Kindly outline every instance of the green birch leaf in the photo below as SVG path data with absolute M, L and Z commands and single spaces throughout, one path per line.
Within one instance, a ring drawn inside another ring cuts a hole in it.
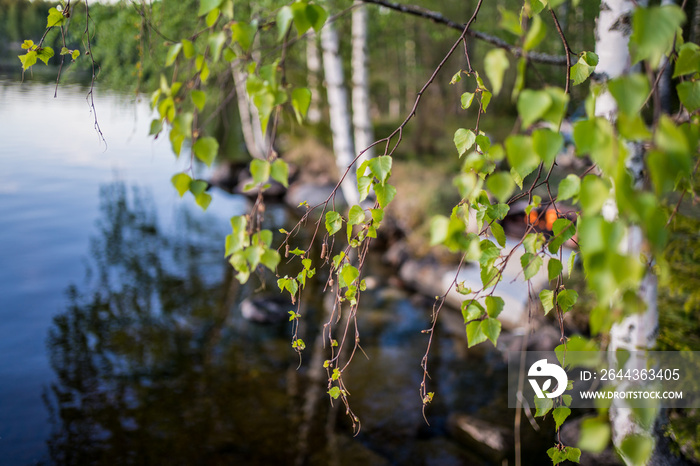
M 190 176 L 184 173 L 180 173 L 175 175 L 171 178 L 171 182 L 178 192 L 181 198 L 189 190 L 190 184 L 192 180 Z
M 543 307 L 544 311 L 544 315 L 547 315 L 549 311 L 551 311 L 554 307 L 554 298 L 553 291 L 544 289 L 539 293 L 539 297 Z
M 201 0 L 199 5 L 198 16 L 203 16 L 207 14 L 216 8 L 220 7 L 224 0 Z
M 548 246 L 549 252 L 553 254 L 556 254 L 561 246 L 572 237 L 576 232 L 576 225 L 574 225 L 572 221 L 562 218 L 563 219 L 558 219 L 554 222 L 552 230 L 554 235 Z
M 534 255 L 530 253 L 525 253 L 527 254 L 522 255 L 520 260 L 521 264 L 524 274 L 525 280 L 530 280 L 534 276 L 535 276 L 543 264 L 543 260 L 541 256 L 537 255 Z
M 312 25 L 307 16 L 306 10 L 307 4 L 306 2 L 296 2 L 291 5 L 292 14 L 294 21 L 295 28 L 297 29 L 298 36 L 302 35 L 312 27 Z
M 391 185 L 387 184 L 382 185 L 377 183 L 374 187 L 375 192 L 377 196 L 377 200 L 382 208 L 386 207 L 393 199 L 397 192 L 395 187 Z
M 517 109 L 520 116 L 523 128 L 527 128 L 541 118 L 545 114 L 552 104 L 552 99 L 548 93 L 542 90 L 538 91 L 530 89 L 525 89 L 520 94 L 517 103 Z
M 555 421 L 557 431 L 563 423 L 569 416 L 572 410 L 567 407 L 559 406 L 553 410 L 552 414 Z
M 570 461 L 575 463 L 579 463 L 580 461 L 581 452 L 578 448 L 570 447 L 568 447 L 568 446 L 564 448 L 565 458 Z
M 503 228 L 499 223 L 493 222 L 490 227 L 491 232 L 498 243 L 501 247 L 505 247 L 506 243 L 506 238 L 505 233 Z
M 289 169 L 288 165 L 285 161 L 281 159 L 277 159 L 271 164 L 270 169 L 270 175 L 273 179 L 281 184 L 285 187 L 288 187 L 289 183 L 288 182 Z
M 504 301 L 502 298 L 493 296 L 488 296 L 485 298 L 485 302 L 488 316 L 495 319 L 502 311 L 504 307 Z
M 191 98 L 193 102 L 199 111 L 202 111 L 206 103 L 206 95 L 203 91 L 199 90 L 192 90 L 191 93 Z
M 538 45 L 542 42 L 546 35 L 546 27 L 542 20 L 539 16 L 534 16 L 530 26 L 523 45 L 523 49 L 527 51 L 534 49 Z
M 557 201 L 562 201 L 573 198 L 579 194 L 581 184 L 581 180 L 577 175 L 573 174 L 569 174 L 565 179 L 561 180 L 558 188 Z
M 590 52 L 583 52 L 576 64 L 573 65 L 570 71 L 570 78 L 573 82 L 574 85 L 578 85 L 582 83 L 594 72 L 599 60 L 597 54 Z
M 595 453 L 599 453 L 606 449 L 609 443 L 611 436 L 611 431 L 609 423 L 605 420 L 597 418 L 589 418 L 582 421 L 580 431 L 580 436 L 577 446 L 583 450 Z
M 295 88 L 292 92 L 291 97 L 291 101 L 298 123 L 301 124 L 303 120 L 306 116 L 310 105 L 312 97 L 311 92 L 308 88 L 301 87 L 303 88 Z
M 185 57 L 185 58 L 190 59 L 195 56 L 195 51 L 194 46 L 192 42 L 186 39 L 182 39 L 182 50 Z
M 220 10 L 219 8 L 215 8 L 208 13 L 205 18 L 205 23 L 207 27 L 211 28 L 217 21 L 220 15 Z M 217 62 L 217 59 L 213 60 Z
M 365 176 L 361 176 L 357 178 L 358 189 L 360 196 L 360 201 L 362 201 L 368 197 L 370 189 L 372 185 L 372 178 Z
M 454 138 L 454 142 L 460 156 L 460 157 L 468 150 L 473 146 L 476 140 L 476 134 L 471 130 L 460 128 L 455 133 Z
M 565 313 L 571 310 L 577 301 L 578 297 L 578 293 L 574 290 L 567 290 L 560 291 L 556 297 L 557 303 L 561 308 L 563 313 Z
M 201 137 L 194 143 L 193 148 L 196 157 L 198 158 L 208 166 L 211 166 L 218 153 L 219 145 L 217 141 L 212 137 Z
M 352 286 L 359 276 L 359 270 L 355 267 L 349 264 L 345 264 L 339 273 L 339 283 L 341 287 L 348 287 Z
M 626 464 L 633 466 L 642 466 L 646 465 L 654 449 L 654 440 L 650 437 L 640 434 L 632 434 L 625 437 L 622 442 L 620 447 L 620 451 L 625 459 Z
M 201 207 L 203 211 L 207 211 L 206 210 L 211 202 L 212 200 L 212 196 L 205 192 L 203 192 L 194 197 L 197 204 Z
M 481 305 L 477 301 L 471 300 L 467 300 L 462 303 L 461 310 L 465 324 L 474 320 L 481 319 L 484 315 L 485 311 Z
M 342 216 L 338 212 L 334 211 L 330 211 L 326 213 L 325 220 L 325 225 L 327 230 L 330 235 L 333 235 L 341 229 L 343 221 Z
M 642 74 L 637 73 L 627 75 L 611 80 L 608 84 L 608 89 L 617 102 L 620 111 L 628 115 L 634 115 L 639 113 L 645 101 L 650 89 L 648 79 Z
M 270 176 L 271 170 L 271 166 L 269 162 L 265 160 L 258 159 L 254 159 L 250 165 L 250 171 L 253 179 L 253 183 L 257 184 L 261 184 L 267 182 Z
M 542 116 L 543 119 L 558 127 L 560 124 L 566 112 L 569 100 L 569 95 L 565 93 L 564 89 L 559 87 L 550 86 L 545 87 L 544 91 L 550 98 L 552 103 Z
M 543 128 L 533 131 L 532 136 L 533 147 L 538 156 L 540 157 L 546 166 L 550 166 L 555 160 L 557 155 L 560 153 L 564 146 L 564 139 L 561 134 L 548 128 Z
M 200 180 L 191 180 L 189 187 L 190 192 L 196 197 L 197 196 L 205 191 L 208 185 L 206 181 Z
M 670 52 L 678 29 L 685 20 L 685 15 L 682 9 L 674 4 L 660 7 L 635 8 L 632 21 L 632 33 L 629 39 L 629 49 L 633 65 L 642 60 L 647 60 L 653 69 L 657 68 L 663 56 Z
M 595 175 L 586 175 L 581 184 L 579 198 L 581 206 L 584 212 L 589 215 L 594 215 L 599 213 L 609 196 L 609 185 L 599 177 Z
M 515 188 L 515 183 L 512 176 L 506 172 L 498 172 L 491 175 L 487 178 L 486 183 L 488 190 L 497 198 L 499 202 L 505 202 L 509 199 Z
M 524 178 L 537 168 L 540 162 L 540 158 L 535 151 L 533 145 L 532 138 L 528 136 L 518 135 L 507 137 L 505 145 L 508 162 L 520 179 L 515 179 L 516 183 L 521 189 Z
M 279 11 L 276 17 L 276 21 L 278 30 L 278 35 L 277 40 L 281 42 L 286 34 L 293 19 L 293 14 L 292 9 L 288 6 L 283 6 Z
M 617 120 L 617 127 L 621 136 L 626 139 L 632 141 L 646 141 L 650 139 L 652 135 L 640 114 L 629 115 L 625 113 L 619 113 Z
M 487 340 L 487 335 L 483 331 L 483 329 L 481 325 L 481 321 L 472 321 L 466 325 L 466 331 L 468 342 L 468 347 L 470 348 L 474 346 Z
M 536 410 L 535 417 L 544 417 L 553 407 L 553 398 L 540 398 L 536 397 L 534 400 L 535 408 L 536 406 Z
M 700 81 L 686 81 L 679 83 L 676 87 L 679 98 L 684 106 L 688 109 L 689 112 L 694 112 L 700 109 Z
M 248 51 L 252 45 L 257 29 L 257 24 L 250 24 L 243 22 L 236 22 L 231 25 L 232 35 L 232 42 L 238 43 L 245 53 Z
M 169 47 L 166 57 L 165 67 L 171 66 L 174 63 L 182 48 L 182 43 L 175 43 Z
M 493 94 L 487 90 L 483 90 L 481 93 L 481 102 L 482 108 L 484 112 L 486 111 L 492 98 Z
M 674 73 L 672 77 L 675 78 L 689 74 L 700 72 L 700 47 L 696 44 L 691 42 L 687 42 L 680 47 L 678 51 L 678 56 L 675 63 Z
M 578 253 L 572 252 L 569 258 L 568 265 L 568 277 L 570 278 L 574 268 L 575 263 L 575 259 Z
M 498 338 L 501 332 L 501 322 L 494 318 L 490 317 L 480 322 L 481 332 L 496 346 Z
M 463 93 L 460 99 L 462 109 L 468 109 L 472 104 L 474 99 L 475 93 L 466 92 L 464 93 Z
M 46 28 L 49 28 L 61 26 L 66 23 L 67 19 L 60 10 L 56 10 L 58 9 L 54 7 L 49 9 Z
M 319 32 L 325 24 L 328 15 L 325 9 L 321 6 L 317 4 L 309 4 L 306 8 L 306 15 L 307 19 L 311 25 L 315 32 Z
M 355 204 L 350 210 L 348 216 L 348 225 L 357 225 L 365 222 L 365 213 L 361 206 Z
M 392 163 L 392 158 L 389 156 L 381 156 L 370 159 L 368 165 L 373 175 L 378 179 L 381 184 L 384 184 L 391 171 Z
M 25 71 L 36 63 L 37 59 L 37 51 L 30 51 L 25 54 L 21 55 L 17 55 L 22 64 L 22 68 L 24 72 Z
M 521 20 L 516 12 L 509 10 L 500 5 L 499 4 L 498 8 L 501 15 L 501 18 L 499 22 L 499 28 L 509 32 L 514 35 L 519 37 L 523 33 L 521 24 Z
M 493 94 L 497 95 L 499 94 L 503 84 L 503 78 L 505 71 L 509 68 L 510 64 L 505 50 L 498 48 L 494 48 L 485 55 L 484 62 L 484 66 L 486 71 L 486 75 L 491 83 Z
M 221 53 L 226 41 L 226 36 L 223 31 L 219 31 L 219 32 L 211 34 L 207 41 L 209 46 L 210 53 L 214 63 L 216 63 L 220 60 Z
M 271 249 L 265 249 L 260 259 L 260 263 L 269 269 L 270 271 L 275 272 L 277 266 L 281 260 L 279 253 L 275 250 Z
M 562 262 L 555 258 L 550 258 L 548 264 L 548 278 L 550 282 L 555 279 L 562 273 L 563 267 Z
M 159 134 L 162 129 L 163 125 L 161 120 L 159 119 L 153 119 L 151 122 L 150 128 L 149 135 L 154 135 Z
M 52 48 L 50 47 L 44 47 L 37 50 L 37 58 L 42 61 L 46 65 L 48 65 L 48 60 L 54 56 L 54 52 Z

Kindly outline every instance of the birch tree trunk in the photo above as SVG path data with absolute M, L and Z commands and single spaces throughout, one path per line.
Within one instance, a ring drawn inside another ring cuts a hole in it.
M 369 91 L 369 78 L 367 49 L 368 27 L 368 12 L 362 1 L 355 0 L 352 15 L 352 107 L 355 148 L 359 151 L 366 150 L 358 160 L 357 166 L 373 156 L 373 149 L 366 149 L 374 142 L 371 118 Z
M 344 84 L 342 60 L 339 54 L 338 36 L 331 22 L 324 26 L 321 35 L 321 45 L 323 52 L 323 63 L 326 85 L 334 152 L 339 173 L 341 178 L 355 158 L 355 150 L 352 137 L 351 120 L 347 99 L 347 91 Z M 356 170 L 351 167 L 341 184 L 342 193 L 348 205 L 356 205 L 359 201 L 359 195 L 356 185 Z
M 321 69 L 321 61 L 318 48 L 318 37 L 313 30 L 310 30 L 306 45 L 307 82 L 308 87 L 311 92 L 311 102 L 307 113 L 307 117 L 310 123 L 316 124 L 321 121 L 322 114 L 320 109 L 319 80 Z
M 596 71 L 607 80 L 619 77 L 631 71 L 628 43 L 631 32 L 631 16 L 636 6 L 644 7 L 646 2 L 627 0 L 602 0 L 596 30 L 596 52 L 600 58 Z M 634 314 L 613 325 L 610 332 L 609 359 L 614 362 L 616 355 L 616 350 L 641 351 L 653 349 L 658 331 L 657 280 L 653 273 L 647 272 L 640 286 L 639 294 L 646 305 L 646 309 L 643 313 Z M 645 435 L 653 439 L 659 447 L 658 436 L 654 439 L 654 429 L 645 429 L 633 416 L 632 410 L 621 400 L 613 400 L 609 413 L 611 423 L 613 444 L 619 449 L 626 436 L 637 434 Z M 642 147 L 638 144 L 627 144 L 628 157 L 626 165 L 631 174 L 635 185 L 640 186 L 643 180 L 644 161 Z M 617 119 L 618 111 L 616 101 L 606 89 L 596 100 L 596 116 L 604 117 L 613 122 Z M 623 242 L 624 253 L 631 255 L 642 253 L 643 234 L 638 226 L 630 226 L 627 237 Z M 603 209 L 603 214 L 607 221 L 614 221 L 618 215 L 617 206 L 611 196 Z M 644 357 L 629 358 L 623 369 L 646 368 L 646 362 Z M 663 454 L 657 448 L 648 464 L 671 464 L 658 461 Z M 622 456 L 625 462 L 629 463 L 628 459 Z
M 254 158 L 261 159 L 265 159 L 267 150 L 265 138 L 263 135 L 260 119 L 257 109 L 251 100 L 250 100 L 246 91 L 246 73 L 234 65 L 232 71 L 236 93 L 237 102 L 239 111 L 244 142 L 249 153 Z

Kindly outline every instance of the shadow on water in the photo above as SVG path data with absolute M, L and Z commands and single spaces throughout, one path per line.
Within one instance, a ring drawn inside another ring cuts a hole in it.
M 231 268 L 221 256 L 221 229 L 193 220 L 184 209 L 179 212 L 176 233 L 160 227 L 150 195 L 135 189 L 130 192 L 122 182 L 102 185 L 98 233 L 92 238 L 84 282 L 68 288 L 66 308 L 54 318 L 47 341 L 55 380 L 44 392 L 53 427 L 48 446 L 53 464 L 490 464 L 453 441 L 446 433 L 447 414 L 456 410 L 472 414 L 495 399 L 506 377 L 482 378 L 493 366 L 479 359 L 466 361 L 459 339 L 449 335 L 438 337 L 431 358 L 440 397 L 429 412 L 430 428 L 422 417 L 418 390 L 422 373 L 419 365 L 427 338 L 419 331 L 426 326 L 430 305 L 384 284 L 390 272 L 373 263 L 369 271 L 380 285 L 362 295 L 364 311 L 360 320 L 363 349 L 370 357 L 357 356 L 348 375 L 354 409 L 363 421 L 362 431 L 354 438 L 342 408 L 328 403 L 325 372 L 318 373 L 324 355 L 307 348 L 301 368 L 290 346 L 290 324 L 261 325 L 244 320 L 239 309 L 242 299 L 259 292 L 260 282 L 239 285 Z M 309 290 L 310 301 L 305 304 L 304 340 L 312 343 L 318 335 L 323 315 L 320 289 Z M 269 285 L 266 293 L 277 291 Z

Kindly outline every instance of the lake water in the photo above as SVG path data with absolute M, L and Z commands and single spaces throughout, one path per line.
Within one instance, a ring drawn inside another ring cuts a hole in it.
M 304 310 L 303 337 L 309 345 L 301 368 L 290 346 L 290 324 L 264 326 L 245 321 L 238 310 L 241 300 L 260 291 L 260 281 L 239 286 L 223 256 L 223 238 L 230 231 L 229 218 L 246 210 L 247 199 L 212 189 L 213 202 L 205 214 L 187 196 L 182 201 L 168 180 L 188 162 L 173 157 L 166 137 L 155 141 L 146 135 L 151 115 L 147 104 L 128 95 L 96 91 L 97 113 L 108 147 L 96 135 L 84 88 L 62 84 L 55 100 L 52 85 L 28 82 L 22 85 L 0 78 L 0 353 L 0 465 L 59 464 L 489 464 L 446 435 L 446 417 L 453 412 L 474 413 L 487 407 L 504 388 L 505 377 L 484 377 L 495 367 L 483 358 L 466 358 L 463 337 L 446 331 L 437 337 L 431 358 L 433 389 L 439 394 L 428 412 L 429 426 L 423 420 L 418 392 L 422 373 L 420 362 L 427 340 L 420 330 L 428 327 L 431 303 L 385 285 L 390 272 L 375 263 L 369 271 L 379 286 L 363 294 L 362 343 L 368 359 L 358 356 L 347 376 L 354 410 L 362 420 L 362 431 L 354 438 L 345 414 L 327 401 L 325 374 L 318 380 L 310 360 L 322 313 L 321 290 L 312 288 Z M 290 221 L 290 212 L 282 206 L 270 206 L 267 216 L 279 227 Z

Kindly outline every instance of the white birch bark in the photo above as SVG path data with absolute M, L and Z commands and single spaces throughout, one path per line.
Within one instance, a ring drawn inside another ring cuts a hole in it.
M 232 72 L 236 93 L 238 108 L 241 122 L 241 126 L 245 145 L 250 155 L 254 158 L 261 159 L 265 159 L 267 150 L 265 138 L 263 135 L 259 115 L 257 109 L 251 100 L 250 100 L 246 91 L 246 82 L 247 74 L 234 64 L 232 67 Z
M 355 148 L 359 151 L 366 150 L 358 160 L 357 167 L 364 161 L 373 156 L 373 149 L 367 149 L 374 141 L 370 106 L 368 60 L 367 51 L 368 23 L 368 12 L 362 1 L 355 0 L 352 15 L 352 56 L 351 60 L 352 72 L 352 108 Z
M 596 52 L 600 58 L 596 71 L 607 79 L 613 79 L 630 72 L 630 58 L 628 46 L 632 13 L 635 8 L 645 6 L 646 2 L 627 0 L 602 0 L 596 30 Z M 656 277 L 649 271 L 642 281 L 639 294 L 647 307 L 644 312 L 626 317 L 620 322 L 613 325 L 610 332 L 609 357 L 614 362 L 616 350 L 641 351 L 653 348 L 658 330 L 657 283 Z M 644 428 L 633 418 L 631 409 L 627 407 L 622 400 L 614 400 L 610 409 L 610 416 L 613 444 L 619 448 L 626 436 L 633 434 L 647 435 L 653 438 L 655 432 Z M 632 175 L 635 185 L 641 185 L 643 170 L 643 151 L 640 145 L 629 144 L 627 148 L 628 152 L 627 166 Z M 605 90 L 596 100 L 596 116 L 603 117 L 615 122 L 618 112 L 617 105 L 611 94 Z M 641 253 L 643 237 L 639 227 L 631 226 L 623 243 L 624 253 L 633 255 Z M 609 199 L 603 209 L 603 215 L 610 222 L 618 216 L 617 207 L 613 199 Z M 644 358 L 630 358 L 623 369 L 643 368 L 647 366 Z M 629 462 L 623 455 L 623 461 Z
M 333 147 L 340 176 L 342 177 L 355 158 L 355 150 L 352 137 L 351 118 L 347 100 L 347 92 L 344 83 L 342 60 L 339 54 L 338 36 L 331 22 L 324 26 L 321 35 L 321 45 L 323 52 L 323 63 L 333 142 Z M 356 185 L 356 170 L 351 167 L 341 184 L 341 190 L 348 205 L 356 205 L 359 201 L 359 195 Z
M 312 29 L 308 34 L 306 46 L 307 80 L 307 85 L 311 92 L 311 102 L 307 113 L 307 117 L 310 123 L 316 124 L 321 121 L 322 114 L 320 108 L 319 79 L 321 68 L 321 61 L 318 46 L 318 37 Z

